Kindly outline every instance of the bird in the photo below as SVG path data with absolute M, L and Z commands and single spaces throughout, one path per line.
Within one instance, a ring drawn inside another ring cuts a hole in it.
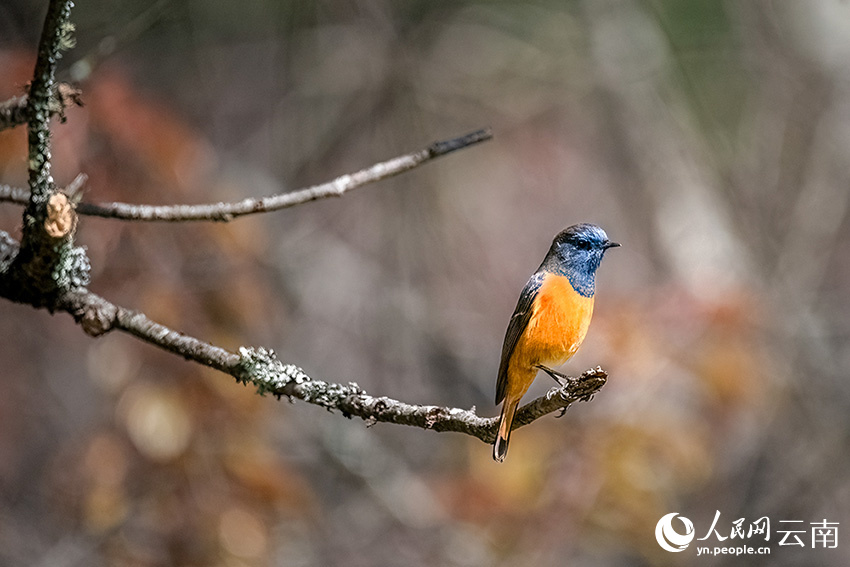
M 506 456 L 514 417 L 519 403 L 541 369 L 562 385 L 566 383 L 566 376 L 549 368 L 564 363 L 573 356 L 585 338 L 593 312 L 596 273 L 606 251 L 621 244 L 609 240 L 607 233 L 596 224 L 582 223 L 568 227 L 555 236 L 549 250 L 540 266 L 529 279 L 522 291 L 507 329 L 502 350 L 496 390 L 496 405 L 502 403 L 498 432 L 493 445 L 493 459 L 502 463 Z

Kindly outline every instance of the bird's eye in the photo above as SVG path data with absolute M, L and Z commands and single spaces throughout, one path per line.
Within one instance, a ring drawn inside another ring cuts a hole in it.
M 577 248 L 585 250 L 590 248 L 590 244 L 588 241 L 584 240 L 579 240 L 574 244 Z

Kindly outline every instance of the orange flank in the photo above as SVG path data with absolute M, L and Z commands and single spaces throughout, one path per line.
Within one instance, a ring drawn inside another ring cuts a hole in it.
M 572 287 L 567 277 L 548 273 L 545 278 L 534 303 L 531 317 L 515 348 L 508 367 L 509 378 L 506 397 L 519 399 L 525 394 L 538 372 L 537 365 L 556 366 L 563 364 L 575 353 L 586 336 L 593 312 L 594 298 L 581 296 Z

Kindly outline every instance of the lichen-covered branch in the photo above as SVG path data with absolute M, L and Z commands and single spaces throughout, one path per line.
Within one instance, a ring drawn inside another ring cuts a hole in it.
M 45 204 L 53 188 L 53 184 L 50 172 L 50 132 L 49 123 L 55 106 L 51 103 L 55 86 L 55 72 L 62 51 L 73 46 L 72 32 L 74 27 L 69 20 L 73 2 L 69 0 L 51 0 L 48 9 L 39 45 L 37 59 L 26 108 L 29 154 L 28 160 L 30 199 L 27 212 L 34 217 L 38 214 L 37 208 Z
M 489 443 L 493 442 L 499 418 L 478 416 L 474 410 L 427 405 L 416 405 L 389 398 L 369 395 L 355 383 L 342 384 L 312 379 L 299 367 L 281 362 L 272 351 L 262 348 L 240 348 L 238 354 L 173 330 L 149 319 L 146 315 L 117 306 L 85 289 L 67 293 L 58 308 L 71 313 L 87 333 L 96 336 L 112 330 L 127 332 L 144 341 L 198 363 L 227 373 L 243 383 L 254 385 L 259 393 L 301 400 L 352 417 L 362 418 L 368 426 L 380 422 L 411 426 L 442 432 L 456 432 L 470 435 Z M 606 383 L 607 375 L 600 367 L 586 371 L 560 388 L 553 388 L 545 395 L 533 400 L 519 410 L 514 421 L 514 428 L 521 427 L 553 412 L 565 409 L 575 402 L 588 400 Z
M 62 51 L 73 46 L 73 25 L 69 20 L 72 0 L 50 0 L 38 49 L 38 53 L 26 108 L 28 148 L 29 196 L 23 215 L 23 235 L 19 250 L 11 263 L 6 267 L 1 285 L 13 300 L 51 308 L 60 292 L 69 288 L 88 285 L 89 264 L 83 249 L 73 247 L 73 236 L 76 225 L 76 213 L 67 196 L 55 187 L 51 174 L 50 119 L 55 112 L 56 67 Z

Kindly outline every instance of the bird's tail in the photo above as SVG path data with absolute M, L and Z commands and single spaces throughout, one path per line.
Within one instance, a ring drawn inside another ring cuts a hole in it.
M 503 404 L 500 419 L 499 427 L 493 447 L 493 459 L 498 462 L 503 462 L 506 456 L 508 447 L 512 424 L 519 400 L 511 400 L 506 398 Z

